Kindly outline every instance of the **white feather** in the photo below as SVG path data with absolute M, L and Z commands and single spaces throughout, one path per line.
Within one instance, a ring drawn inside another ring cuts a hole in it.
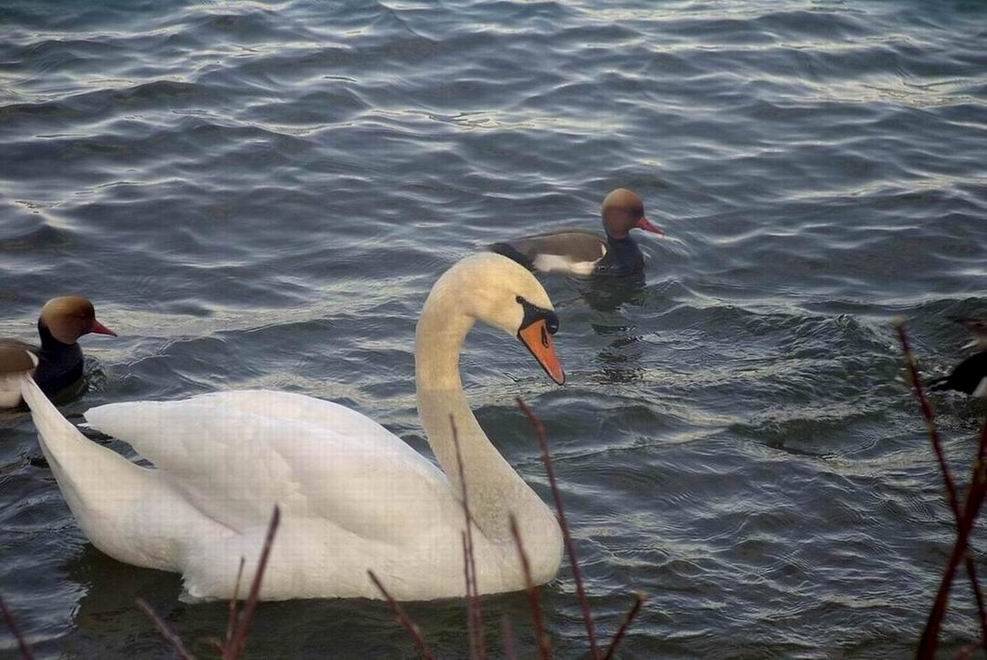
M 977 387 L 971 395 L 972 397 L 977 398 L 987 398 L 987 377 L 983 377 Z
M 578 275 L 591 275 L 594 271 L 597 261 L 591 261 L 577 262 L 566 256 L 562 255 L 547 254 L 543 253 L 536 256 L 533 262 L 535 269 L 542 272 L 559 272 Z

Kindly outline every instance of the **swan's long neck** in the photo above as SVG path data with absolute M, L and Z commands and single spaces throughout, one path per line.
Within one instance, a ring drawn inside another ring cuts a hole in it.
M 416 358 L 416 380 L 419 414 L 431 448 L 453 487 L 458 498 L 462 490 L 450 417 L 455 425 L 461 452 L 471 512 L 478 526 L 487 538 L 494 541 L 510 541 L 509 513 L 515 513 L 523 533 L 534 534 L 545 526 L 546 514 L 551 517 L 550 511 L 490 442 L 471 411 L 462 387 L 459 370 L 459 356 L 465 337 L 474 324 L 474 319 L 462 313 L 454 297 L 435 289 L 428 299 L 417 327 L 415 352 Z

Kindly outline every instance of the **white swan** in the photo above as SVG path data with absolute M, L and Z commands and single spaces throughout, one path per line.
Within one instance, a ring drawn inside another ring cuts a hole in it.
M 372 419 L 337 404 L 297 394 L 269 391 L 235 391 L 207 394 L 181 401 L 116 403 L 88 410 L 85 418 L 95 428 L 126 441 L 156 468 L 145 468 L 84 437 L 52 405 L 27 375 L 20 384 L 39 432 L 40 443 L 63 494 L 84 533 L 98 549 L 122 562 L 182 573 L 187 594 L 193 598 L 229 598 L 232 593 L 241 555 L 247 560 L 243 584 L 248 584 L 274 504 L 279 504 L 283 515 L 260 596 L 268 600 L 315 597 L 380 597 L 366 574 L 372 568 L 397 599 L 414 600 L 461 596 L 465 593 L 461 535 L 464 525 L 450 415 L 457 426 L 475 526 L 473 530 L 479 592 L 491 594 L 525 587 L 508 524 L 509 512 L 516 515 L 537 583 L 554 578 L 562 557 L 562 537 L 555 515 L 492 446 L 468 406 L 461 384 L 458 362 L 462 342 L 477 319 L 517 335 L 557 383 L 565 382 L 551 339 L 558 322 L 545 290 L 527 270 L 501 255 L 483 254 L 464 258 L 437 280 L 425 304 L 416 332 L 416 381 L 420 419 L 442 471 Z

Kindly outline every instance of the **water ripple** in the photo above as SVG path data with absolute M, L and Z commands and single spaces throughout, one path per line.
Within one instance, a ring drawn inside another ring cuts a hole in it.
M 548 495 L 536 448 L 512 398 L 521 394 L 534 403 L 547 425 L 602 630 L 617 628 L 630 586 L 651 595 L 626 649 L 628 657 L 895 655 L 910 654 L 949 546 L 949 519 L 936 469 L 901 378 L 890 318 L 906 315 L 925 368 L 940 374 L 956 360 L 965 337 L 950 316 L 984 315 L 987 89 L 982 7 L 976 3 L 708 2 L 620 3 L 484 0 L 343 3 L 17 2 L 0 9 L 0 219 L 0 334 L 30 338 L 43 300 L 73 290 L 90 295 L 119 340 L 85 340 L 92 361 L 89 392 L 63 407 L 70 416 L 109 400 L 180 397 L 221 387 L 273 387 L 339 400 L 375 417 L 421 450 L 411 379 L 415 317 L 436 273 L 477 247 L 506 237 L 567 226 L 597 228 L 600 198 L 616 185 L 637 189 L 670 239 L 641 238 L 649 283 L 606 287 L 555 277 L 543 279 L 563 321 L 557 343 L 571 380 L 564 390 L 548 384 L 520 347 L 495 332 L 476 332 L 462 360 L 480 422 L 538 492 Z M 189 640 L 208 637 L 225 627 L 225 607 L 180 604 L 177 577 L 117 565 L 86 544 L 61 499 L 24 414 L 0 416 L 0 588 L 41 654 L 161 654 L 165 648 L 131 604 L 136 595 L 149 598 Z M 252 642 L 272 653 L 399 656 L 411 647 L 375 604 L 321 602 L 265 606 Z M 566 571 L 543 594 L 560 655 L 583 652 L 582 629 L 571 575 Z M 455 602 L 412 605 L 413 613 L 442 655 L 464 654 L 461 608 Z M 949 397 L 937 402 L 951 457 L 964 470 L 981 411 Z M 958 589 L 944 636 L 953 650 L 976 636 L 970 599 Z M 491 622 L 508 615 L 529 639 L 523 595 L 485 599 Z

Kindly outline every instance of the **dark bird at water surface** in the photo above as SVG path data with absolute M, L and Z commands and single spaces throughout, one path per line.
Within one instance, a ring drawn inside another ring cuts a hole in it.
M 662 236 L 666 233 L 646 217 L 643 202 L 639 196 L 630 190 L 619 188 L 609 193 L 602 203 L 601 214 L 605 237 L 589 231 L 574 229 L 529 236 L 493 244 L 488 248 L 494 252 L 510 258 L 531 270 L 546 272 L 557 272 L 586 276 L 595 274 L 626 275 L 640 272 L 644 265 L 644 259 L 639 247 L 630 234 L 631 229 L 639 229 Z
M 956 318 L 955 320 L 966 328 L 973 337 L 963 348 L 979 348 L 978 352 L 962 361 L 947 375 L 934 380 L 930 384 L 930 389 L 937 391 L 956 390 L 976 398 L 987 398 L 987 320 L 972 318 Z
M 84 335 L 92 333 L 116 336 L 116 334 L 96 319 L 93 304 L 86 298 L 79 296 L 64 296 L 51 299 L 42 308 L 37 325 L 40 342 L 39 348 L 15 339 L 0 338 L 0 409 L 18 407 L 21 402 L 21 391 L 16 376 L 22 372 L 33 369 L 33 378 L 46 395 L 51 396 L 75 384 L 82 378 L 84 367 L 84 356 L 77 340 Z

